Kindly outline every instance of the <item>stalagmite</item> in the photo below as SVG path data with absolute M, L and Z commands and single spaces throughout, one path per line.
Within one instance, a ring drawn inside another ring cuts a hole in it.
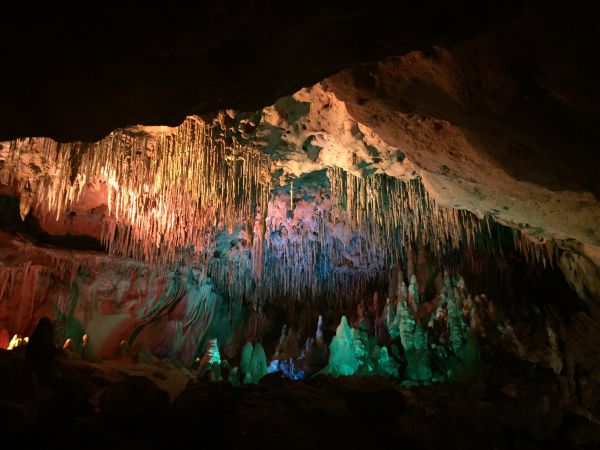
M 335 376 L 344 376 L 353 375 L 358 368 L 360 362 L 356 355 L 354 338 L 351 327 L 349 325 L 346 316 L 342 316 L 340 323 L 336 330 L 336 334 L 333 338 L 329 348 L 329 364 L 323 371 L 326 373 L 330 373 Z
M 315 335 L 316 342 L 318 345 L 322 345 L 324 343 L 323 338 L 323 333 L 322 329 L 323 323 L 323 316 L 319 314 L 318 318 L 317 327 Z
M 251 368 L 252 357 L 254 349 L 254 347 L 252 343 L 248 341 L 243 347 L 241 353 L 240 372 L 245 384 L 248 375 L 250 382 L 252 381 Z
M 218 346 L 217 339 L 211 339 L 208 344 L 204 355 L 199 363 L 199 369 L 201 374 L 210 373 L 211 381 L 219 381 L 221 378 L 220 368 L 221 362 L 221 358 Z
M 398 378 L 398 363 L 394 359 L 390 358 L 387 347 L 383 346 L 378 351 L 376 355 L 377 363 L 377 367 L 375 372 L 394 378 Z
M 9 350 L 13 350 L 16 348 L 27 344 L 29 339 L 28 337 L 22 337 L 19 335 L 14 335 L 10 341 L 6 349 Z
M 253 384 L 257 384 L 268 372 L 266 361 L 266 355 L 262 344 L 257 343 L 254 348 L 251 359 L 250 364 L 249 371 L 251 378 Z
M 383 316 L 383 320 L 387 329 L 391 328 L 393 323 L 395 319 L 395 309 L 393 304 L 392 303 L 390 298 L 386 298 L 386 305 L 384 308 Z
M 467 364 L 477 362 L 479 357 L 476 339 L 471 333 L 466 321 L 462 305 L 464 298 L 464 281 L 461 276 L 454 285 L 446 273 L 443 295 L 446 296 L 448 315 L 447 319 L 448 323 L 450 348 L 460 361 Z
M 412 274 L 408 290 L 408 296 L 409 304 L 413 311 L 417 311 L 419 307 L 419 288 L 417 282 L 416 275 Z

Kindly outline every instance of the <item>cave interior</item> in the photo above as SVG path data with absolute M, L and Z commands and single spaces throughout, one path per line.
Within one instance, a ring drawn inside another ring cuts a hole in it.
M 2 72 L 0 84 L 0 430 L 3 442 L 16 438 L 23 448 L 113 448 L 158 449 L 189 445 L 255 448 L 382 448 L 393 443 L 409 449 L 572 449 L 600 447 L 600 51 L 600 8 L 596 2 L 489 1 L 479 4 L 426 0 L 357 4 L 334 2 L 215 4 L 185 8 L 154 5 L 42 6 L 3 4 Z

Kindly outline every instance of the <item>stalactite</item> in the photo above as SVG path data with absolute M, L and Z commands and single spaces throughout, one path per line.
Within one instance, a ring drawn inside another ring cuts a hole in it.
M 481 220 L 468 211 L 451 208 L 440 207 L 427 192 L 419 179 L 405 181 L 380 174 L 373 174 L 363 177 L 356 176 L 338 167 L 330 167 L 328 171 L 332 195 L 337 202 L 338 207 L 346 213 L 348 221 L 353 229 L 365 237 L 370 245 L 383 251 L 386 260 L 391 261 L 407 258 L 411 245 L 416 244 L 426 245 L 437 257 L 442 256 L 450 251 L 462 248 L 472 256 L 478 251 L 494 251 L 501 252 L 502 245 L 512 240 L 515 248 L 521 251 L 529 263 L 554 264 L 556 259 L 556 249 L 551 242 L 535 242 L 529 238 L 520 230 L 503 229 L 487 214 Z M 503 236 L 510 232 L 512 239 Z
M 0 266 L 0 301 L 4 301 L 16 303 L 16 312 L 13 316 L 9 317 L 10 321 L 9 328 L 16 333 L 21 334 L 31 331 L 32 323 L 35 311 L 41 306 L 46 297 L 48 289 L 50 285 L 52 271 L 48 267 L 27 262 L 14 267 Z
M 378 174 L 359 177 L 338 168 L 328 168 L 329 187 L 315 195 L 316 208 L 310 219 L 287 217 L 303 203 L 302 180 L 298 178 L 291 182 L 285 194 L 286 217 L 276 218 L 276 196 L 272 196 L 268 159 L 259 149 L 238 139 L 218 121 L 209 124 L 191 116 L 176 130 L 151 138 L 125 130 L 117 130 L 96 144 L 59 144 L 48 139 L 24 139 L 11 142 L 7 151 L 3 149 L 0 182 L 8 184 L 21 181 L 21 214 L 26 214 L 33 205 L 39 213 L 59 217 L 77 200 L 86 184 L 93 180 L 107 182 L 109 214 L 104 218 L 102 240 L 111 255 L 122 255 L 151 263 L 159 270 L 186 265 L 202 268 L 215 284 L 232 298 L 260 303 L 277 298 L 300 300 L 322 299 L 332 302 L 360 300 L 368 285 L 378 279 L 390 267 L 408 259 L 411 247 L 427 246 L 438 258 L 456 250 L 466 251 L 473 266 L 478 266 L 476 251 L 502 252 L 502 246 L 509 240 L 533 263 L 553 264 L 557 252 L 551 243 L 535 243 L 519 231 L 502 232 L 490 216 L 479 219 L 467 211 L 440 207 L 425 190 L 420 180 L 405 181 Z M 25 181 L 17 180 L 16 175 L 25 163 L 24 155 L 35 155 L 37 166 L 48 169 Z M 239 232 L 245 236 L 235 252 L 229 247 L 221 248 L 219 241 L 225 235 L 234 235 Z M 77 268 L 58 262 L 62 277 L 77 274 Z M 0 295 L 13 280 L 0 273 Z M 337 226 L 350 228 L 347 239 L 341 239 L 335 232 Z M 418 308 L 418 292 L 411 292 L 410 308 Z
M 94 180 L 104 180 L 108 187 L 108 204 L 109 214 L 105 221 L 102 240 L 111 254 L 132 257 L 149 262 L 170 264 L 184 260 L 192 261 L 214 233 L 223 228 L 232 229 L 255 215 L 256 205 L 266 205 L 270 189 L 268 180 L 264 176 L 266 161 L 258 150 L 244 147 L 234 142 L 226 145 L 221 132 L 216 126 L 192 117 L 187 119 L 173 134 L 164 134 L 155 141 L 134 135 L 126 130 L 118 130 L 95 144 L 60 144 L 48 139 L 24 139 L 11 142 L 0 173 L 0 181 L 5 184 L 12 183 L 21 166 L 20 155 L 31 151 L 33 145 L 41 146 L 40 165 L 48 170 L 35 177 L 34 185 L 20 186 L 19 192 L 31 192 L 34 199 L 22 205 L 22 214 L 27 213 L 30 203 L 34 203 L 41 214 L 49 214 L 58 219 L 78 198 L 87 182 Z
M 15 277 L 15 272 L 14 268 L 2 266 L 0 269 L 0 302 L 4 299 L 7 294 L 11 293 L 14 287 Z

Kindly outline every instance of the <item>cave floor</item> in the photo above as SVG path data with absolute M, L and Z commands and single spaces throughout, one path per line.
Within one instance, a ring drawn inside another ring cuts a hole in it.
M 167 363 L 135 364 L 128 360 L 94 363 L 58 359 L 49 371 L 34 374 L 24 363 L 21 351 L 1 351 L 0 356 L 0 432 L 4 439 L 19 439 L 24 449 L 43 442 L 44 448 L 79 449 L 160 449 L 186 445 L 253 448 L 260 449 L 283 448 L 368 449 L 394 446 L 405 449 L 542 449 L 593 448 L 600 443 L 600 426 L 574 411 L 561 407 L 555 379 L 545 370 L 519 363 L 484 368 L 468 380 L 443 385 L 408 387 L 377 376 L 336 378 L 318 376 L 299 382 L 288 381 L 275 374 L 266 376 L 260 384 L 235 388 L 226 383 L 207 383 Z

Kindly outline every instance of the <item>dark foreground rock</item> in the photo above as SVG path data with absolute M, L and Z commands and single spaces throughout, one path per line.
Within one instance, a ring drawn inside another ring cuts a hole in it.
M 112 380 L 96 366 L 59 361 L 50 379 L 41 379 L 27 367 L 23 359 L 4 351 L 0 356 L 2 432 L 4 439 L 16 439 L 25 449 L 43 442 L 44 448 L 77 449 L 113 448 L 164 449 L 176 448 L 194 442 L 200 447 L 275 449 L 355 449 L 386 448 L 392 445 L 407 449 L 545 449 L 596 448 L 600 443 L 600 427 L 589 413 L 562 405 L 557 392 L 558 381 L 552 372 L 513 361 L 503 361 L 504 366 L 484 367 L 474 378 L 450 384 L 409 388 L 379 377 L 350 377 L 337 379 L 321 375 L 302 382 L 294 382 L 269 376 L 261 384 L 234 388 L 228 384 L 203 382 L 192 377 L 183 391 L 169 403 L 169 395 L 148 377 L 125 375 L 128 369 L 124 367 L 118 380 Z

